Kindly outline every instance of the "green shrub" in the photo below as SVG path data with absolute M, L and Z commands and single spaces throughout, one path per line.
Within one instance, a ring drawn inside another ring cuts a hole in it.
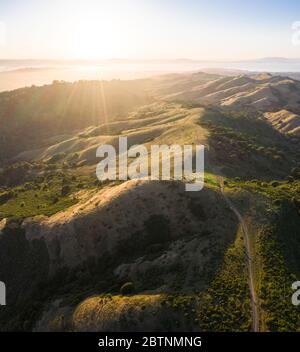
M 57 203 L 59 201 L 58 197 L 54 197 L 52 201 L 53 204 Z
M 65 185 L 62 187 L 61 194 L 63 196 L 69 195 L 68 194 L 70 191 L 71 190 L 69 185 Z
M 49 159 L 49 161 L 47 162 L 51 163 L 55 163 L 64 158 L 67 155 L 64 153 L 59 153 L 54 155 Z
M 294 176 L 298 176 L 300 173 L 300 168 L 296 167 L 291 170 L 291 175 Z
M 276 199 L 275 201 L 274 199 L 274 205 L 279 206 L 281 205 L 281 200 L 280 199 Z
M 132 282 L 128 282 L 126 283 L 120 288 L 120 292 L 122 295 L 126 295 L 130 294 L 134 292 L 134 284 Z
M 146 241 L 147 245 L 158 243 L 165 243 L 169 241 L 171 237 L 169 220 L 164 216 L 162 215 L 154 214 L 149 217 L 144 223 L 145 232 L 147 232 L 143 235 L 146 236 L 147 240 Z
M 13 192 L 9 191 L 10 192 L 6 192 L 0 193 L 0 204 L 2 204 L 6 202 L 13 197 Z

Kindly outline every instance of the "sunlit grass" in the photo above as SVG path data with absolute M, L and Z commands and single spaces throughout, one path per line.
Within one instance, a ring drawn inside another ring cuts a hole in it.
M 32 182 L 11 189 L 10 191 L 12 195 L 10 199 L 0 205 L 0 213 L 1 217 L 6 217 L 21 218 L 42 215 L 50 216 L 77 203 L 77 198 L 73 195 L 82 188 L 89 188 L 94 186 L 94 180 L 86 176 L 80 176 L 73 180 L 70 178 L 66 184 L 62 184 L 62 179 L 57 175 L 50 180 L 39 183 Z M 64 186 L 67 186 L 68 194 L 63 194 L 62 190 Z

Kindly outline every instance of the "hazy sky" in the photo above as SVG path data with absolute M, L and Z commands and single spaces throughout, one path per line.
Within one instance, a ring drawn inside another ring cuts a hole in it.
M 300 57 L 300 47 L 292 44 L 292 23 L 300 20 L 300 0 L 252 0 L 247 2 L 239 0 L 105 0 L 0 0 L 0 58 L 112 58 L 112 57 L 137 59 L 158 58 L 184 58 L 222 60 L 249 59 L 269 56 Z

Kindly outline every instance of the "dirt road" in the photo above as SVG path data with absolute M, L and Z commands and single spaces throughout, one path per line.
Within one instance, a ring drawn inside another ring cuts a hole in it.
M 249 234 L 247 225 L 244 220 L 237 208 L 234 205 L 230 199 L 229 199 L 224 191 L 224 179 L 220 176 L 218 179 L 223 197 L 230 208 L 234 213 L 238 219 L 241 225 L 243 233 L 247 259 L 248 277 L 250 293 L 251 301 L 252 313 L 252 317 L 253 331 L 258 333 L 259 329 L 259 312 L 256 293 L 255 289 L 254 280 L 254 266 L 253 257 L 251 253 L 251 248 L 249 238 Z

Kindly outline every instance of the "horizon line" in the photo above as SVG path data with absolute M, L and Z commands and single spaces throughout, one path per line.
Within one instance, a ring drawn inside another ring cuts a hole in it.
M 271 57 L 261 57 L 250 59 L 226 59 L 222 60 L 218 59 L 204 59 L 182 58 L 150 58 L 146 59 L 140 58 L 97 58 L 93 59 L 89 58 L 0 58 L 0 61 L 33 61 L 72 62 L 107 62 L 111 61 L 136 62 L 174 62 L 179 61 L 184 62 L 213 62 L 220 63 L 243 62 L 257 62 L 266 61 L 264 62 L 271 61 L 300 61 L 300 57 L 275 57 L 269 56 Z

